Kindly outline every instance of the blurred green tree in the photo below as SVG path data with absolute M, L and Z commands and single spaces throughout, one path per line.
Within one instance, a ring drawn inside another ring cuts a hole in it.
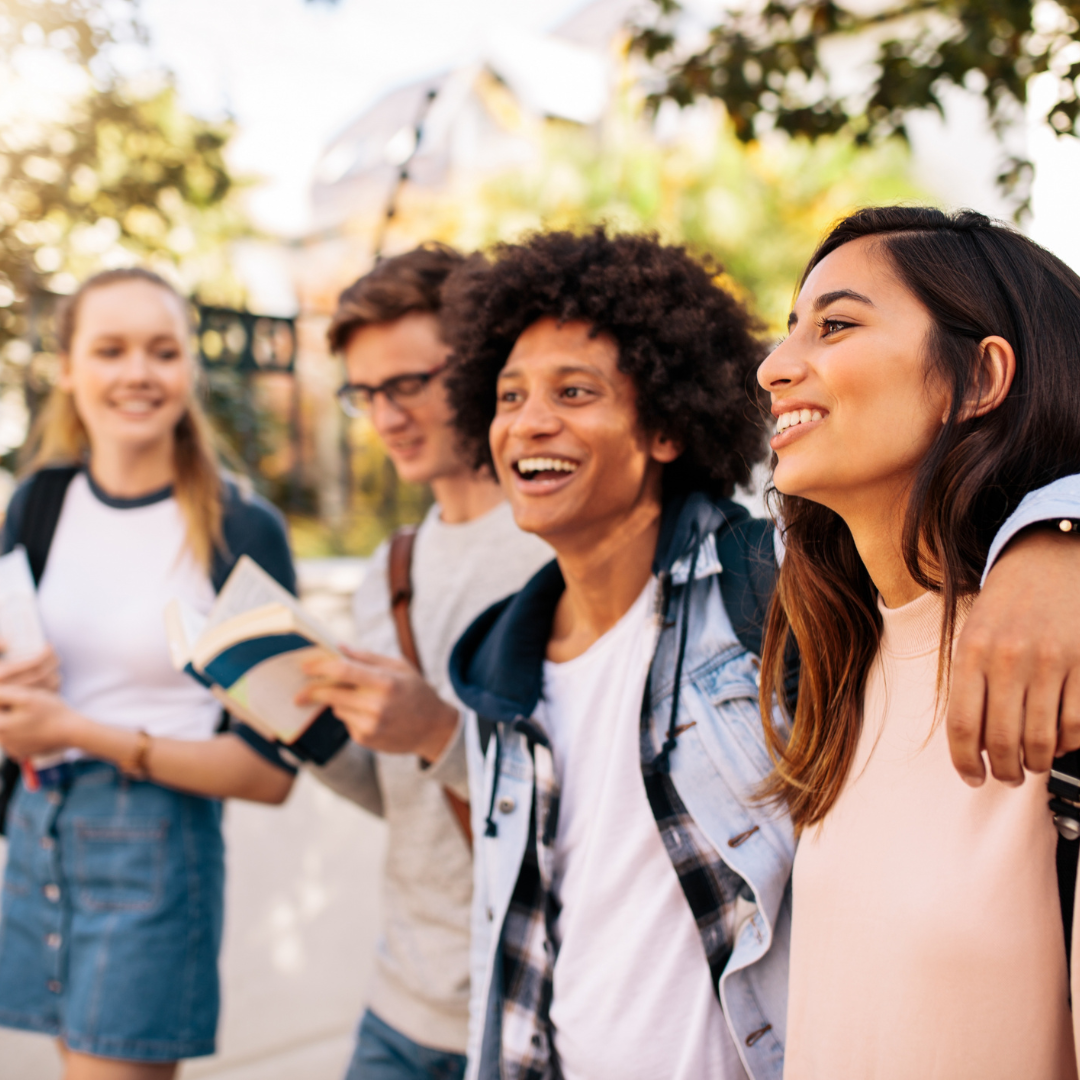
M 132 81 L 121 77 L 112 59 L 116 48 L 145 42 L 133 0 L 121 0 L 107 7 L 93 0 L 8 0 L 0 15 L 0 95 L 8 104 L 0 110 L 0 453 L 20 445 L 28 411 L 53 380 L 55 360 L 48 335 L 48 317 L 54 296 L 72 291 L 80 278 L 98 269 L 137 262 L 162 270 L 189 291 L 196 285 L 217 302 L 236 303 L 242 294 L 229 275 L 223 241 L 246 231 L 223 152 L 233 132 L 230 123 L 200 120 L 185 112 L 167 76 Z M 66 91 L 52 95 L 44 108 L 20 83 L 35 64 L 62 73 Z
M 421 188 L 406 189 L 395 222 L 395 250 L 429 236 L 467 250 L 518 237 L 537 228 L 582 229 L 603 221 L 620 230 L 654 230 L 667 242 L 687 244 L 691 250 L 715 256 L 726 269 L 728 280 L 774 332 L 783 329 L 800 272 L 823 231 L 841 215 L 860 204 L 927 197 L 909 177 L 909 151 L 898 142 L 865 149 L 848 132 L 824 137 L 815 142 L 774 138 L 747 144 L 740 140 L 718 105 L 700 102 L 694 115 L 684 115 L 674 134 L 662 138 L 645 113 L 640 96 L 625 88 L 607 120 L 597 130 L 549 120 L 537 132 L 539 147 L 533 164 L 460 184 L 450 197 L 426 195 Z
M 703 96 L 723 101 L 739 139 L 749 142 L 771 128 L 812 139 L 847 131 L 861 144 L 907 135 L 906 118 L 912 110 L 930 108 L 944 115 L 943 91 L 949 85 L 976 90 L 985 98 L 991 125 L 1000 137 L 1022 116 L 1032 79 L 1043 74 L 1054 85 L 1044 118 L 1057 134 L 1075 134 L 1080 107 L 1080 3 L 1073 0 L 891 0 L 868 5 L 851 0 L 770 0 L 725 6 L 703 44 L 684 48 L 677 28 L 683 10 L 679 0 L 653 0 L 655 20 L 634 30 L 634 46 L 650 63 L 659 80 L 652 93 L 653 104 L 669 99 L 683 105 Z M 1023 156 L 1007 155 L 998 181 L 1016 199 L 1019 213 L 1026 211 L 1032 166 Z M 851 70 L 853 54 L 837 56 L 835 45 L 858 38 L 867 48 L 864 80 Z

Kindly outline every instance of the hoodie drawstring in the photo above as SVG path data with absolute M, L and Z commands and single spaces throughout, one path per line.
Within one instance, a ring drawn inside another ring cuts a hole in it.
M 494 819 L 495 808 L 501 761 L 501 739 L 497 722 L 494 727 L 495 750 L 493 768 L 493 776 L 490 800 L 485 825 L 485 837 L 496 837 L 498 833 L 498 826 Z
M 689 572 L 682 602 L 679 638 L 674 676 L 673 699 L 665 741 L 661 750 L 654 763 L 656 769 L 662 772 L 669 772 L 669 755 L 676 745 L 676 728 L 683 662 L 687 644 L 691 596 L 700 546 L 698 525 L 695 521 L 691 531 L 692 552 L 689 567 Z

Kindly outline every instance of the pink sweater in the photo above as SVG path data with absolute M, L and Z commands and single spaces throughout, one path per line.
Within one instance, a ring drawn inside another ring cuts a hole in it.
M 978 790 L 965 785 L 951 765 L 943 716 L 935 722 L 935 690 L 942 605 L 937 595 L 927 594 L 900 609 L 882 609 L 883 643 L 867 682 L 863 726 L 855 762 L 840 797 L 823 822 L 803 834 L 794 863 L 791 971 L 785 1080 L 1076 1080 L 1076 1071 L 1055 863 L 1056 838 L 1043 778 L 1031 777 L 1016 789 L 990 779 Z

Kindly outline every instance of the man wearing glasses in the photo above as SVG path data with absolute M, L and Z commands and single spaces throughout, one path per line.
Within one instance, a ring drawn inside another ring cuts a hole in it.
M 403 481 L 430 484 L 435 502 L 411 541 L 398 539 L 379 549 L 353 602 L 361 651 L 348 649 L 346 661 L 315 661 L 308 672 L 322 681 L 305 689 L 305 700 L 327 704 L 348 727 L 353 740 L 325 766 L 311 770 L 328 786 L 386 820 L 389 831 L 383 902 L 384 921 L 374 977 L 347 1080 L 394 1080 L 460 1077 L 464 1072 L 469 1000 L 469 922 L 472 882 L 466 758 L 459 707 L 447 673 L 452 645 L 479 613 L 519 588 L 552 556 L 547 544 L 518 530 L 503 493 L 487 469 L 477 471 L 459 447 L 442 377 L 450 354 L 440 327 L 442 284 L 463 257 L 447 246 L 431 244 L 381 262 L 342 293 L 328 333 L 331 349 L 344 358 L 348 380 L 337 393 L 346 414 L 369 419 Z

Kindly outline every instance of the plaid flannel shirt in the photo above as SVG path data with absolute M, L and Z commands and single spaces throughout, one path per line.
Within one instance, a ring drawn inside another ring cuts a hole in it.
M 550 1017 L 556 944 L 553 929 L 559 908 L 553 892 L 554 846 L 558 823 L 559 793 L 549 741 L 535 722 L 519 722 L 517 727 L 527 735 L 534 764 L 534 796 L 528 846 L 505 919 L 502 938 L 503 988 L 501 1048 L 503 1077 L 507 1080 L 559 1080 L 561 1073 L 553 1043 Z M 753 897 L 743 879 L 727 866 L 688 813 L 660 759 L 649 728 L 647 710 L 643 708 L 641 724 L 641 762 L 647 797 L 662 838 L 698 927 L 711 975 L 714 992 L 719 996 L 719 978 L 732 953 L 731 929 L 734 905 L 740 893 Z
M 553 889 L 554 847 L 559 808 L 559 791 L 548 739 L 536 724 L 518 721 L 518 727 L 527 735 L 534 764 L 534 801 L 531 814 L 528 845 L 503 926 L 502 943 L 502 973 L 504 990 L 501 1037 L 502 1075 L 506 1080 L 557 1080 L 561 1076 L 552 1041 L 549 1014 L 552 995 L 555 940 L 552 927 L 559 911 Z

